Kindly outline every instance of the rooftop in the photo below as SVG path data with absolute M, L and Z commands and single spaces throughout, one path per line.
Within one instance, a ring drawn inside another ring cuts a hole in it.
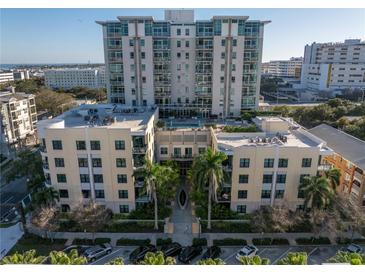
M 365 142 L 342 131 L 336 129 L 326 124 L 322 124 L 308 130 L 313 134 L 326 141 L 328 146 L 332 149 L 337 153 L 341 155 L 345 158 L 353 163 L 361 169 L 365 170 Z
M 53 119 L 38 121 L 38 127 L 53 128 L 78 128 L 93 127 L 113 129 L 131 129 L 131 131 L 141 131 L 145 129 L 147 124 L 156 111 L 157 108 L 147 107 L 124 107 L 111 104 L 85 104 L 73 109 L 72 109 Z
M 0 94 L 0 103 L 7 103 L 13 99 L 20 100 L 27 99 L 34 96 L 33 94 L 19 93 L 14 93 L 10 91 L 1 91 Z

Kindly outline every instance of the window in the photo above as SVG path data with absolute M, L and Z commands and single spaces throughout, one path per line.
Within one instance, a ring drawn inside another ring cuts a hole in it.
M 92 166 L 95 167 L 102 167 L 102 159 L 100 158 L 93 158 L 92 161 Z
M 301 184 L 304 180 L 305 177 L 310 177 L 310 174 L 301 174 L 300 177 L 299 183 Z
M 284 198 L 284 190 L 276 190 L 275 193 L 275 198 L 280 199 Z
M 263 177 L 263 184 L 271 184 L 272 182 L 273 175 L 271 174 L 264 174 Z
M 232 52 L 232 59 L 236 59 L 236 52 Z
M 272 158 L 267 158 L 265 159 L 264 160 L 264 168 L 273 168 L 274 164 L 274 159 Z
M 145 59 L 146 55 L 145 52 L 141 52 L 141 59 Z
M 62 141 L 60 140 L 52 140 L 53 151 L 54 150 L 62 150 Z
M 76 141 L 76 144 L 77 150 L 86 150 L 86 142 L 84 141 Z
M 205 153 L 206 149 L 205 147 L 199 147 L 198 149 L 198 153 L 201 154 Z
M 189 53 L 187 51 L 185 54 L 185 59 L 187 59 L 188 61 L 189 57 Z
M 66 174 L 57 174 L 57 182 L 60 183 L 66 183 L 67 181 Z
M 246 205 L 237 205 L 237 213 L 246 213 Z
M 261 198 L 263 199 L 267 199 L 271 197 L 271 190 L 262 190 L 261 194 Z
M 232 43 L 234 45 L 232 46 L 237 46 L 237 39 L 233 39 Z
M 303 199 L 304 197 L 304 191 L 299 189 L 298 190 L 297 198 Z
M 185 35 L 188 36 L 189 36 L 189 29 L 185 29 Z
M 278 163 L 278 167 L 280 168 L 284 168 L 288 167 L 288 159 L 286 159 L 280 158 Z
M 222 52 L 221 55 L 221 59 L 225 59 L 225 52 Z
M 174 155 L 176 156 L 180 156 L 181 154 L 181 148 L 174 148 Z
M 250 164 L 250 159 L 248 158 L 240 158 L 240 168 L 249 168 Z
M 286 182 L 286 174 L 278 174 L 276 179 L 276 183 L 279 184 L 285 184 Z
M 187 49 L 190 45 L 189 41 L 185 41 L 185 47 L 187 47 Z
M 86 158 L 78 158 L 78 163 L 79 167 L 88 167 L 88 159 Z
M 105 195 L 104 190 L 95 190 L 95 198 L 104 199 L 105 197 Z
M 142 39 L 140 41 L 140 46 L 143 47 L 145 46 L 145 41 L 146 40 Z
M 221 76 L 220 79 L 220 83 L 224 83 L 224 76 Z
M 134 46 L 134 41 L 135 40 L 131 39 L 129 41 L 129 46 Z
M 186 149 L 185 147 L 185 155 L 190 156 L 192 156 L 192 148 L 191 147 L 187 147 Z
M 116 158 L 116 167 L 126 167 L 126 159 L 124 158 Z
M 239 183 L 242 184 L 246 184 L 248 183 L 249 175 L 247 174 L 240 174 L 239 177 Z
M 128 199 L 128 190 L 118 190 L 119 199 Z
M 181 42 L 182 41 L 178 40 L 176 45 L 178 49 L 179 48 L 181 47 Z
M 89 174 L 80 174 L 80 182 L 83 183 L 90 183 L 90 179 Z
M 54 158 L 56 168 L 57 167 L 64 167 L 65 166 L 64 163 L 64 158 Z
M 177 30 L 177 36 L 180 36 L 181 34 L 181 29 L 179 27 Z
M 303 158 L 302 161 L 302 167 L 311 167 L 311 163 L 312 159 L 310 158 Z
M 238 199 L 247 199 L 247 190 L 239 190 L 238 193 Z
M 127 175 L 125 174 L 117 174 L 117 182 L 120 183 L 127 183 Z
M 115 150 L 125 150 L 125 141 L 123 140 L 115 140 Z
M 62 198 L 68 198 L 69 197 L 68 192 L 68 190 L 63 189 L 59 189 L 59 197 Z
M 101 174 L 95 174 L 93 175 L 94 183 L 103 183 L 103 175 Z
M 222 40 L 221 41 L 221 46 L 225 46 L 225 39 L 224 39 Z
M 134 52 L 130 52 L 130 59 L 134 59 Z
M 90 144 L 91 150 L 100 150 L 100 141 L 98 141 L 92 140 L 94 141 L 90 141 Z
M 120 213 L 129 213 L 129 206 L 127 205 L 120 205 L 119 208 Z
M 160 154 L 163 155 L 167 155 L 168 153 L 168 148 L 166 147 L 161 147 L 160 150 Z
M 80 191 L 82 192 L 83 199 L 84 198 L 86 199 L 90 197 L 90 190 L 84 190 Z
M 181 57 L 181 53 L 179 51 L 177 54 L 177 58 L 180 58 Z

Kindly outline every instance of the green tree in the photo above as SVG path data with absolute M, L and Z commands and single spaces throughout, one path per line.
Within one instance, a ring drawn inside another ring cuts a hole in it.
M 268 265 L 270 264 L 270 260 L 267 258 L 261 258 L 260 256 L 256 255 L 252 257 L 242 256 L 239 259 L 239 260 L 242 265 Z
M 167 189 L 172 186 L 167 184 L 175 185 L 178 178 L 178 173 L 176 169 L 169 165 L 164 165 L 154 164 L 147 158 L 143 167 L 136 170 L 133 175 L 136 178 L 143 178 L 144 182 L 144 192 L 150 192 L 152 196 L 154 203 L 154 217 L 155 221 L 154 228 L 158 231 L 158 196 L 164 192 L 166 193 Z
M 60 251 L 53 251 L 49 253 L 50 263 L 53 265 L 80 265 L 87 264 L 87 259 L 83 256 L 79 256 L 78 252 L 76 249 L 72 249 L 69 254 L 64 253 L 66 252 Z
M 57 190 L 56 190 L 52 187 L 45 187 L 32 194 L 32 204 L 35 208 L 44 207 L 49 207 L 55 205 L 56 201 L 59 201 L 59 194 Z
M 36 106 L 38 111 L 47 110 L 45 111 L 50 111 L 53 115 L 54 116 L 58 115 L 71 108 L 71 107 L 75 105 L 73 96 L 72 95 L 61 92 L 56 92 L 49 89 L 42 89 L 34 95 L 36 95 Z
M 202 259 L 197 262 L 197 265 L 225 265 L 225 263 L 222 259 L 218 258 L 212 259 L 213 258 L 210 258 L 206 259 Z
M 210 148 L 208 148 L 205 153 L 198 156 L 194 161 L 192 167 L 192 171 L 190 174 L 192 182 L 196 188 L 202 191 L 208 184 L 208 223 L 207 228 L 211 230 L 211 217 L 212 197 L 215 192 L 216 187 L 218 187 L 222 181 L 224 176 L 222 162 L 228 158 L 224 153 L 220 152 L 215 152 Z
M 306 252 L 289 252 L 287 256 L 283 258 L 278 261 L 278 265 L 307 265 L 308 256 Z
M 305 199 L 304 203 L 306 207 L 318 209 L 322 209 L 327 207 L 330 203 L 333 196 L 333 191 L 331 187 L 327 178 L 314 176 L 315 177 L 305 177 L 299 187 L 300 191 L 303 191 Z
M 21 254 L 17 252 L 11 255 L 7 256 L 4 257 L 0 262 L 0 264 L 4 265 L 5 264 L 40 264 L 44 261 L 45 257 L 43 256 L 37 256 L 36 254 L 36 250 L 32 249 L 24 252 Z
M 112 260 L 105 264 L 110 265 L 124 265 L 124 261 L 123 257 L 118 257 Z
M 335 256 L 334 256 L 327 261 L 330 263 L 347 263 L 353 265 L 365 265 L 365 255 L 363 254 L 353 253 L 340 251 L 338 252 L 337 252 Z
M 341 171 L 338 169 L 333 168 L 324 172 L 325 176 L 329 181 L 333 190 L 336 192 L 336 188 L 338 187 L 340 183 Z
M 140 262 L 140 264 L 145 265 L 175 265 L 176 263 L 176 262 L 175 258 L 171 257 L 167 257 L 165 258 L 163 253 L 161 251 L 157 251 L 156 253 L 151 252 L 147 252 L 145 255 L 144 259 Z

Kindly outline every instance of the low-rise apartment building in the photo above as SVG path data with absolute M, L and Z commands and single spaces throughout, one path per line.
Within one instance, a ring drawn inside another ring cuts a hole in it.
M 48 184 L 59 190 L 61 198 L 60 204 L 65 211 L 81 202 L 92 199 L 107 206 L 115 212 L 125 213 L 135 209 L 138 204 L 150 201 L 150 196 L 142 193 L 143 179 L 132 176 L 135 169 L 143 166 L 145 154 L 152 161 L 161 163 L 173 159 L 180 169 L 181 178 L 185 177 L 195 157 L 203 152 L 209 147 L 224 152 L 228 157 L 224 164 L 224 169 L 229 175 L 229 179 L 224 181 L 217 191 L 217 202 L 224 203 L 233 210 L 242 213 L 251 212 L 263 205 L 274 205 L 284 201 L 293 209 L 303 207 L 303 199 L 298 189 L 302 177 L 316 175 L 322 162 L 322 157 L 332 153 L 323 141 L 289 120 L 276 117 L 257 117 L 254 122 L 261 131 L 249 133 L 228 133 L 223 130 L 225 124 L 218 124 L 216 129 L 204 126 L 204 121 L 197 120 L 182 121 L 176 118 L 166 121 L 164 127 L 157 127 L 158 108 L 125 107 L 109 104 L 99 105 L 82 105 L 53 119 L 40 121 L 38 127 L 45 172 Z M 231 124 L 241 123 L 230 121 Z
M 4 71 L 0 72 L 0 83 L 5 83 L 14 81 L 14 76 L 13 72 L 4 72 L 6 71 L 2 72 Z
M 326 141 L 329 147 L 334 150 L 334 154 L 325 157 L 324 159 L 325 163 L 341 171 L 340 183 L 338 190 L 350 194 L 351 199 L 361 206 L 365 207 L 365 142 L 344 132 L 325 124 L 322 124 L 309 130 L 313 134 Z
M 301 74 L 301 69 L 303 61 L 303 57 L 293 57 L 288 60 L 274 60 L 264 64 L 262 64 L 262 74 L 267 75 L 269 75 L 279 77 L 287 77 L 300 78 Z

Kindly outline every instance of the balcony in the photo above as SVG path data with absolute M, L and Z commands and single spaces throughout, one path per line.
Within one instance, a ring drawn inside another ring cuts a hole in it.
M 48 170 L 49 170 L 49 164 L 47 162 L 43 162 L 43 169 Z
M 47 153 L 47 148 L 45 146 L 41 145 L 40 144 L 39 151 L 42 153 Z
M 331 165 L 321 164 L 320 166 L 319 164 L 317 170 L 320 171 L 327 171 L 331 169 L 332 168 Z
M 136 196 L 135 198 L 135 202 L 142 203 L 149 203 L 151 201 L 151 197 L 148 195 L 142 195 L 140 196 Z
M 136 187 L 140 188 L 144 186 L 144 181 L 139 179 L 140 180 L 135 180 L 134 185 Z
M 232 166 L 226 165 L 228 166 L 222 166 L 223 170 L 226 172 L 231 172 L 232 170 Z
M 171 158 L 178 160 L 181 159 L 181 160 L 188 159 L 194 159 L 192 158 L 196 155 L 190 154 L 183 154 L 185 155 L 177 154 L 171 154 Z
M 223 194 L 219 194 L 217 197 L 217 202 L 220 203 L 230 203 L 231 199 L 231 194 L 229 193 L 221 193 Z
M 147 146 L 142 146 L 144 147 L 134 147 L 132 148 L 132 152 L 135 154 L 145 154 L 147 149 Z

